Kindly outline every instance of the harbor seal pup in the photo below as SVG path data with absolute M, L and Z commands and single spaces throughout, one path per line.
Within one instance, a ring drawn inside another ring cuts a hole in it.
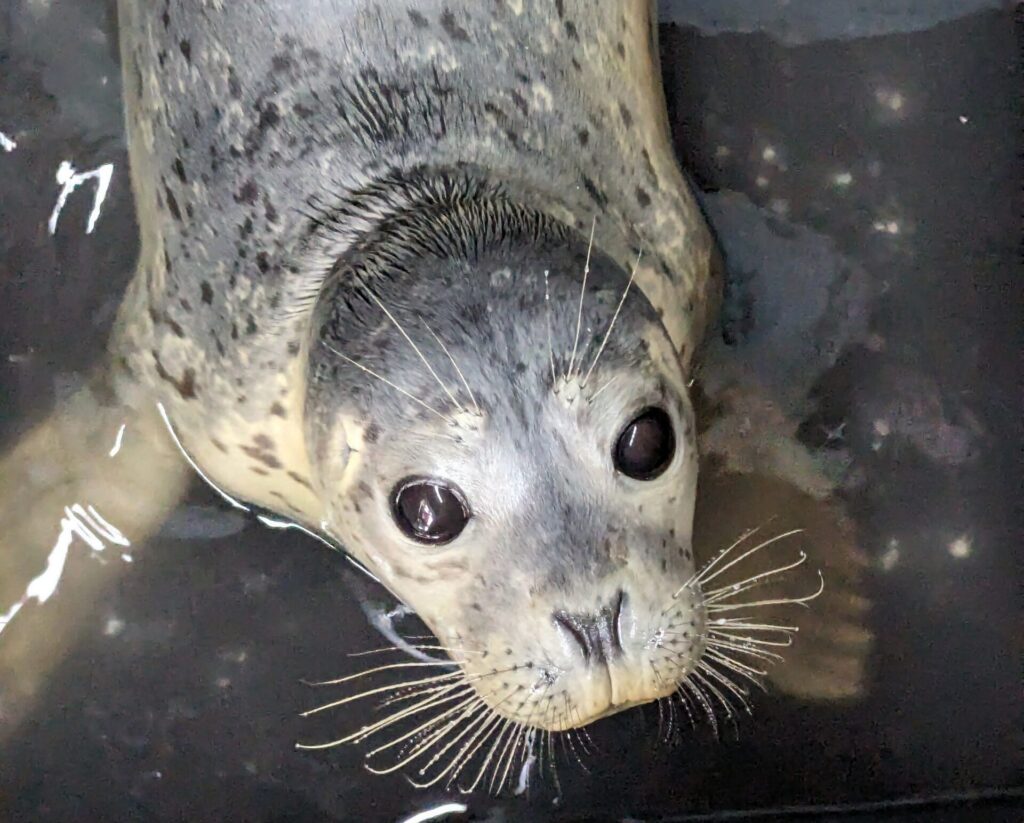
M 672 154 L 659 76 L 653 3 L 473 2 L 390 4 L 335 0 L 150 4 L 121 0 L 119 23 L 132 178 L 141 239 L 138 269 L 119 311 L 104 386 L 123 402 L 143 410 L 155 404 L 190 463 L 230 499 L 268 511 L 348 551 L 429 625 L 452 666 L 437 678 L 414 682 L 414 712 L 441 708 L 423 727 L 410 757 L 429 757 L 450 728 L 480 747 L 578 726 L 689 687 L 701 703 L 728 694 L 743 700 L 733 656 L 764 653 L 748 624 L 710 618 L 750 585 L 718 589 L 731 559 L 697 573 L 691 535 L 697 469 L 695 427 L 688 385 L 693 357 L 716 310 L 720 286 L 714 241 Z M 176 496 L 183 472 L 168 468 L 161 498 Z M 123 513 L 138 537 L 157 519 Z

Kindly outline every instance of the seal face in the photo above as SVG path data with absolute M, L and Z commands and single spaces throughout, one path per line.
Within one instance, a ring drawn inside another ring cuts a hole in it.
M 393 236 L 383 232 L 371 245 L 338 261 L 318 306 L 309 347 L 308 422 L 317 487 L 327 502 L 326 529 L 344 545 L 357 549 L 390 589 L 424 618 L 485 702 L 499 714 L 534 727 L 555 730 L 581 725 L 614 711 L 671 694 L 701 654 L 704 616 L 697 594 L 679 591 L 694 574 L 690 534 L 697 468 L 693 416 L 682 369 L 655 311 L 625 271 L 572 230 L 495 199 L 442 207 Z M 451 227 L 475 243 L 457 243 Z

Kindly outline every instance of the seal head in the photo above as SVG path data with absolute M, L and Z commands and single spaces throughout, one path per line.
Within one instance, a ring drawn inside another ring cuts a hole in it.
M 683 586 L 694 577 L 691 535 L 697 468 L 693 413 L 682 365 L 654 309 L 624 270 L 577 231 L 495 195 L 427 202 L 378 230 L 336 262 L 314 312 L 308 359 L 306 427 L 314 480 L 326 506 L 325 530 L 363 562 L 429 625 L 465 676 L 458 683 L 498 714 L 530 727 L 558 730 L 584 725 L 605 715 L 671 694 L 702 656 L 704 612 L 698 593 Z

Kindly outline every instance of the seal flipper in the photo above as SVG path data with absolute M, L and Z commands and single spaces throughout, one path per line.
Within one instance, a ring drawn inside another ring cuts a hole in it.
M 807 554 L 807 562 L 736 597 L 737 602 L 800 598 L 816 592 L 824 579 L 822 594 L 804 607 L 794 605 L 772 605 L 725 613 L 729 617 L 749 616 L 758 622 L 799 627 L 788 648 L 771 649 L 780 653 L 784 660 L 768 668 L 768 678 L 777 689 L 794 697 L 810 700 L 848 700 L 862 697 L 867 688 L 867 663 L 873 637 L 867 623 L 870 602 L 863 593 L 865 558 L 854 539 L 852 525 L 835 504 L 815 497 L 788 481 L 758 473 L 740 473 L 723 469 L 719 460 L 712 458 L 702 462 L 695 518 L 695 551 L 699 567 L 738 537 L 735 517 L 722 518 L 722 512 L 741 512 L 744 526 L 762 527 L 743 544 L 752 548 L 760 542 L 796 528 L 803 531 L 748 558 L 729 572 L 728 582 L 739 581 L 761 571 L 786 565 L 799 557 L 801 550 Z
M 51 673 L 73 645 L 106 588 L 112 585 L 128 564 L 122 559 L 154 532 L 186 490 L 190 479 L 189 467 L 172 442 L 154 404 L 150 400 L 136 408 L 106 400 L 111 394 L 106 376 L 102 374 L 0 456 L 0 704 L 2 708 L 0 739 L 11 733 L 31 709 Z M 108 562 L 81 562 L 81 554 L 100 551 Z

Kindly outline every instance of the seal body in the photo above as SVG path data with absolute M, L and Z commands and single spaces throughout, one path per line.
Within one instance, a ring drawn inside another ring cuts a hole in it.
M 686 391 L 690 362 L 717 303 L 713 240 L 673 157 L 660 82 L 653 3 L 573 0 L 394 4 L 342 0 L 122 3 L 119 22 L 132 175 L 141 235 L 139 270 L 122 306 L 110 351 L 121 386 L 144 386 L 163 404 L 184 448 L 209 479 L 232 495 L 278 513 L 348 550 L 423 617 L 464 672 L 468 699 L 526 727 L 561 729 L 670 693 L 701 658 L 704 614 L 694 576 L 690 534 L 697 469 L 692 408 Z M 652 479 L 624 476 L 619 454 L 628 424 L 652 410 L 644 422 L 667 457 Z M 457 515 L 463 529 L 443 545 L 426 545 L 395 527 L 399 521 L 428 530 Z M 446 509 L 425 497 L 410 511 L 400 495 L 419 479 L 457 501 Z

